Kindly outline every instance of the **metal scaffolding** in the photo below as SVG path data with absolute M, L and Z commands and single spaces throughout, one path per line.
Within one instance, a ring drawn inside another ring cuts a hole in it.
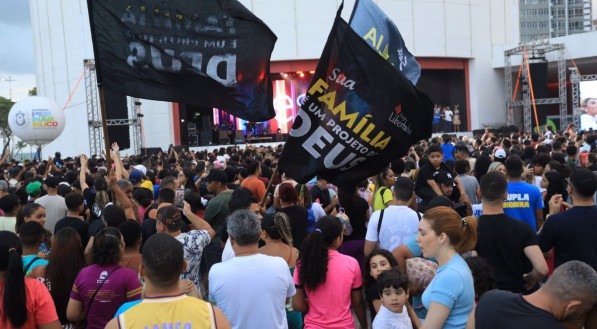
M 97 86 L 97 79 L 94 60 L 88 59 L 84 61 L 84 72 L 86 92 L 86 97 L 89 139 L 90 155 L 100 155 L 104 154 L 104 148 L 102 124 Z M 134 154 L 139 154 L 144 145 L 143 140 L 141 104 L 139 98 L 132 98 L 128 113 L 129 118 L 106 120 L 107 126 L 132 126 L 133 130 L 133 137 L 131 142 Z
M 535 57 L 540 58 L 545 58 L 546 53 L 558 51 L 558 76 L 559 98 L 549 98 L 535 99 L 535 105 L 559 104 L 559 114 L 560 126 L 562 129 L 569 123 L 569 119 L 567 105 L 566 72 L 565 47 L 564 44 L 549 44 L 548 40 L 544 41 L 537 41 L 527 44 L 505 51 L 505 80 L 506 98 L 507 120 L 508 125 L 516 125 L 514 113 L 515 108 L 523 107 L 523 126 L 525 131 L 532 131 L 532 101 L 529 92 L 529 85 L 522 82 L 522 100 L 515 100 L 514 97 L 512 69 L 512 56 L 519 55 L 523 56 L 522 71 L 521 77 L 523 81 L 529 81 L 529 73 L 526 65 L 524 65 L 524 58 L 525 54 L 531 54 Z
M 570 67 L 570 79 L 572 87 L 572 93 L 573 115 L 573 123 L 576 125 L 577 129 L 580 129 L 580 117 L 582 113 L 580 101 L 580 82 L 587 81 L 597 81 L 597 74 L 585 75 L 580 75 L 576 67 Z
M 99 104 L 99 98 L 97 88 L 97 81 L 96 76 L 95 63 L 93 59 L 84 60 L 84 73 L 86 94 L 87 116 L 88 122 L 89 144 L 90 155 L 98 155 L 102 154 L 103 139 L 102 138 L 102 128 Z

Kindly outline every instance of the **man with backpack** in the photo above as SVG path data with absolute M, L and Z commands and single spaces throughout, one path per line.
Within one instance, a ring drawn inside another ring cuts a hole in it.
M 367 257 L 376 247 L 390 251 L 398 247 L 406 237 L 410 236 L 418 230 L 420 214 L 408 207 L 414 197 L 414 183 L 409 178 L 403 177 L 398 177 L 394 185 L 393 190 L 394 199 L 387 208 L 374 212 L 369 221 L 365 238 L 364 253 Z

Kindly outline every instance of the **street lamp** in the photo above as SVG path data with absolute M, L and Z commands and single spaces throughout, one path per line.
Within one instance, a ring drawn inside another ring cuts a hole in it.
M 9 98 L 11 102 L 12 100 L 12 92 L 11 83 L 18 80 L 12 79 L 11 75 L 10 77 L 9 75 L 8 78 L 2 78 L 1 80 L 5 82 L 8 82 L 9 86 Z

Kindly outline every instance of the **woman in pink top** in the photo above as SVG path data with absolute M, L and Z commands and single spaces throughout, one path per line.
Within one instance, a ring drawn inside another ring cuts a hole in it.
M 337 250 L 343 240 L 342 232 L 344 228 L 338 218 L 331 216 L 324 216 L 317 222 L 315 231 L 309 234 L 303 242 L 296 270 L 294 272 L 294 279 L 297 292 L 292 301 L 294 310 L 306 313 L 304 321 L 305 329 L 319 328 L 332 329 L 354 329 L 355 325 L 351 313 L 351 305 L 355 312 L 362 328 L 368 329 L 362 295 L 362 279 L 361 272 L 358 262 L 352 257 L 340 254 Z

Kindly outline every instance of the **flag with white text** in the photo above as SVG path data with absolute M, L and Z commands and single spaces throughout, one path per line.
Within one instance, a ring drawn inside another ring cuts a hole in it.
M 401 71 L 415 86 L 421 74 L 421 68 L 413 55 L 409 52 L 397 27 L 391 19 L 371 0 L 357 0 L 354 7 L 351 18 L 349 22 L 351 27 L 374 49 L 384 58 Z
M 282 172 L 304 184 L 317 174 L 342 188 L 352 188 L 364 179 L 378 173 L 392 161 L 405 155 L 413 143 L 431 136 L 433 112 L 433 102 L 371 48 L 347 23 L 338 16 L 335 21 L 307 93 L 306 99 L 298 113 L 278 164 Z
M 217 107 L 245 120 L 264 121 L 274 117 L 272 82 L 270 74 L 270 59 L 277 37 L 263 22 L 236 0 L 88 0 L 91 28 L 99 85 L 119 93 L 141 98 L 185 103 L 208 107 Z

